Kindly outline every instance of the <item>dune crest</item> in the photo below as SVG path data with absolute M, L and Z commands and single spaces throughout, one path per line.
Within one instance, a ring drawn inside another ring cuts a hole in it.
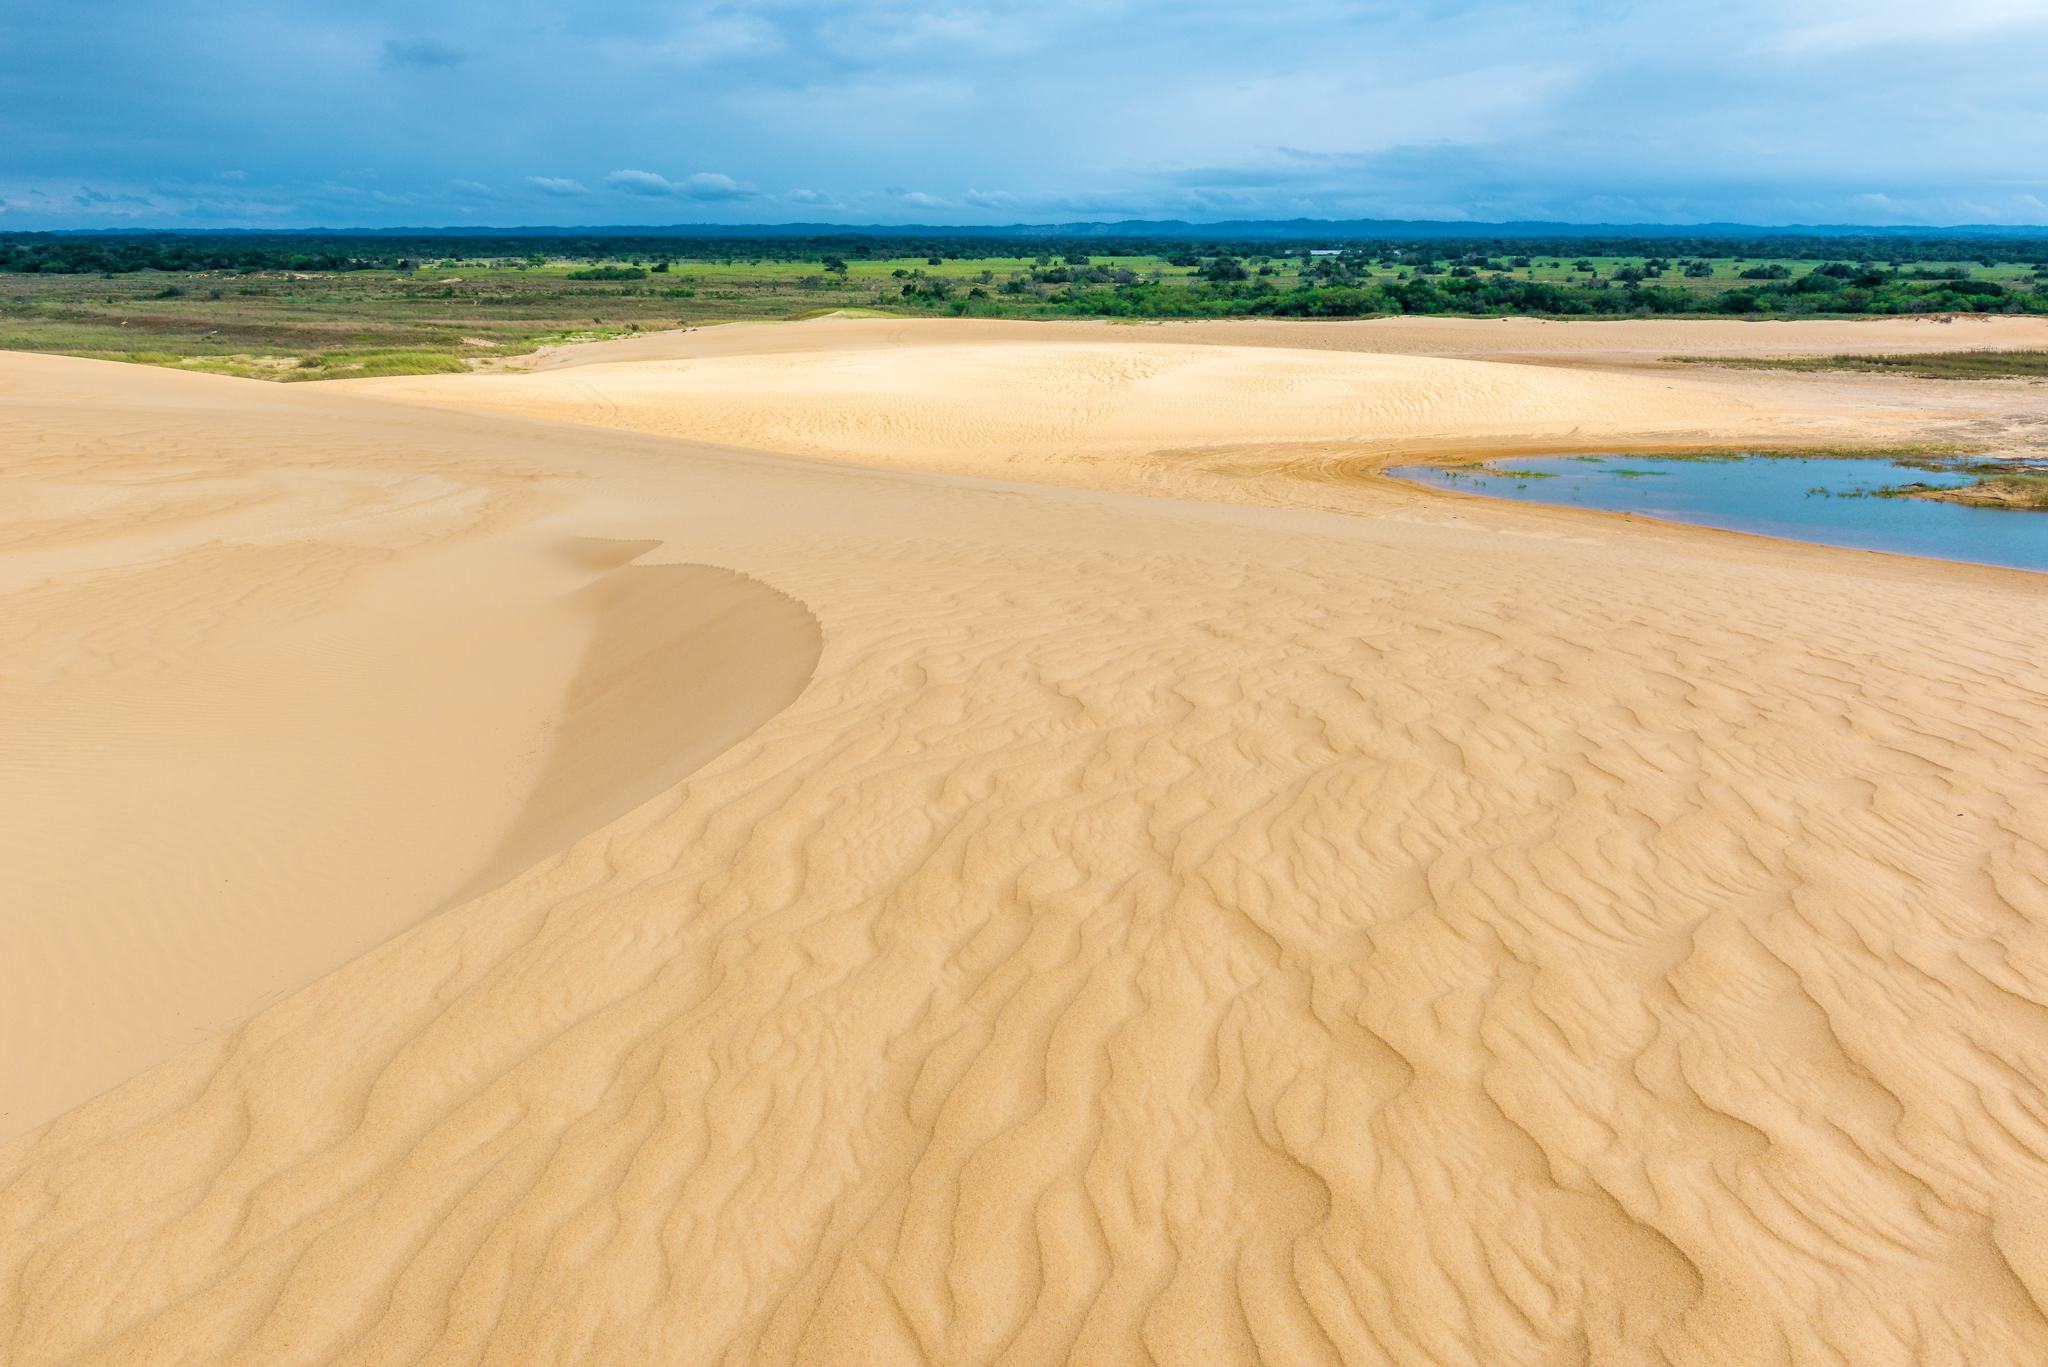
M 1352 486 L 1308 490 L 1342 509 L 1235 506 L 832 465 L 377 399 L 362 389 L 261 399 L 279 463 L 433 475 L 536 501 L 537 528 L 631 543 L 770 583 L 817 619 L 821 650 L 802 694 L 686 777 L 474 900 L 432 917 L 252 1018 L 0 1149 L 0 1357 L 12 1363 L 1049 1362 L 2025 1364 L 2048 1356 L 2048 710 L 2041 669 L 2048 603 L 2039 578 Z M 151 381 L 132 394 L 160 448 L 222 449 L 251 419 L 240 391 Z

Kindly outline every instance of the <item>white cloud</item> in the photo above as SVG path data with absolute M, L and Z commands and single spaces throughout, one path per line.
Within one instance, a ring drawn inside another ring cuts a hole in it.
M 608 174 L 605 179 L 607 186 L 624 193 L 652 197 L 678 196 L 703 201 L 743 200 L 756 197 L 758 192 L 752 187 L 722 173 L 698 172 L 676 182 L 660 174 L 643 170 L 621 169 Z
M 847 209 L 847 205 L 838 197 L 815 189 L 799 188 L 790 191 L 780 197 L 784 202 L 799 206 L 806 210 L 825 210 L 839 213 Z
M 755 189 L 721 173 L 701 172 L 687 177 L 680 185 L 680 192 L 687 197 L 700 200 L 736 200 L 756 197 Z
M 608 186 L 626 193 L 648 196 L 664 196 L 676 194 L 680 187 L 658 173 L 632 169 L 621 169 L 609 173 L 604 180 Z
M 527 176 L 527 182 L 544 193 L 555 196 L 568 197 L 585 195 L 589 192 L 584 185 L 574 179 L 554 177 Z
M 1923 0 L 1812 0 L 1791 7 L 1791 23 L 1771 45 L 1785 53 L 1839 53 L 1874 47 L 1907 44 L 1951 44 L 1979 39 L 1995 31 L 2028 26 L 2048 26 L 2048 8 L 2038 0 L 1942 0 L 1937 5 Z

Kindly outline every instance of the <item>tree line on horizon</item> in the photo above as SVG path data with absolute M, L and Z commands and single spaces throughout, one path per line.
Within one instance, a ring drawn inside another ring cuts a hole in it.
M 568 263 L 568 281 L 628 284 L 655 275 L 686 284 L 667 292 L 687 298 L 689 277 L 668 272 L 687 263 L 808 265 L 819 273 L 783 284 L 846 289 L 850 262 L 904 261 L 869 300 L 919 311 L 982 315 L 1162 318 L 1250 316 L 1339 318 L 1402 314 L 1520 314 L 1565 317 L 1674 315 L 1765 316 L 1966 313 L 2048 313 L 2048 239 L 1777 236 L 1753 241 L 1603 238 L 1371 240 L 1332 245 L 1051 238 L 1038 242 L 1012 238 L 861 235 L 730 238 L 593 235 L 473 237 L 324 234 L 78 234 L 0 233 L 0 274 L 116 277 L 140 272 L 317 275 L 373 271 L 411 273 L 459 248 L 462 260 L 518 269 Z M 2033 277 L 1979 278 L 1972 268 L 2016 263 L 2033 267 Z M 1758 259 L 1731 280 L 1712 263 Z M 1002 282 L 977 262 L 1013 262 Z M 1539 264 L 1564 279 L 1534 279 Z M 1188 274 L 1163 278 L 1162 262 Z M 1712 288 L 1669 282 L 1713 279 Z
M 393 270 L 456 256 L 505 262 L 656 260 L 803 262 L 880 260 L 919 257 L 959 260 L 1080 255 L 1258 258 L 1300 256 L 1317 248 L 1376 258 L 1396 254 L 1421 261 L 1499 257 L 1754 258 L 1865 263 L 1942 262 L 1997 264 L 2048 262 L 2048 237 L 1762 235 L 1752 238 L 1599 237 L 1341 238 L 1311 243 L 1177 237 L 1010 237 L 877 233 L 731 237 L 589 234 L 471 236 L 253 232 L 240 234 L 0 232 L 0 273 L 80 273 Z

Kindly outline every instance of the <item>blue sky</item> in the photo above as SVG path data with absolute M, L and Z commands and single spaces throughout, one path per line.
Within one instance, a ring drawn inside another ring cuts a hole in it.
M 0 22 L 0 229 L 56 227 L 827 222 L 1010 223 L 1114 218 L 1367 217 L 1673 222 L 2048 223 L 2048 0 L 1725 0 L 1721 3 L 1302 0 L 1290 5 L 1151 0 L 907 3 L 902 0 L 617 0 L 443 0 L 433 5 L 376 0 L 77 0 L 14 7 Z

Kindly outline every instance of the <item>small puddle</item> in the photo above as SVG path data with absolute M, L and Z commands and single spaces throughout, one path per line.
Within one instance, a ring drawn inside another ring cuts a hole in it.
M 1388 473 L 1417 483 L 1526 502 L 1621 512 L 1807 542 L 2048 572 L 2048 512 L 1976 507 L 1883 493 L 1912 483 L 1951 488 L 1972 483 L 1972 475 L 1951 469 L 1928 469 L 1883 457 L 1689 456 L 1585 455 L 1505 458 L 1470 467 L 1404 466 Z

